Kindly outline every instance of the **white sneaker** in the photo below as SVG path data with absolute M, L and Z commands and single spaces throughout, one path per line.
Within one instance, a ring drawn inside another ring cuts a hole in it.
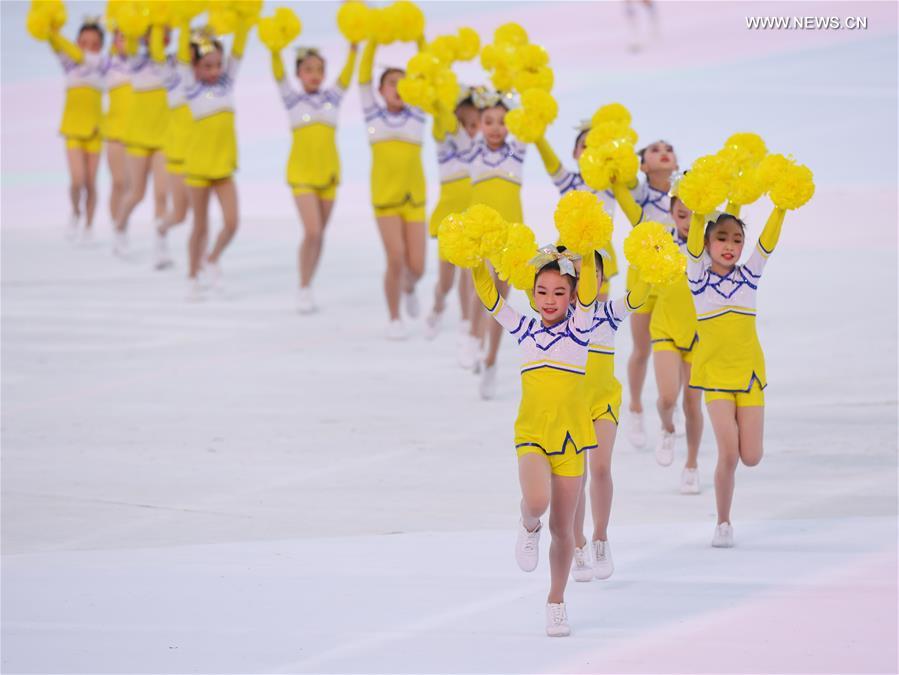
M 223 276 L 221 266 L 216 262 L 214 263 L 208 260 L 207 260 L 203 266 L 201 273 L 205 280 L 207 286 L 216 290 L 222 286 L 222 278 Z
M 396 319 L 389 322 L 386 332 L 386 336 L 388 340 L 394 340 L 398 341 L 408 339 L 408 333 L 404 324 L 400 319 Z
M 467 370 L 475 372 L 480 352 L 481 340 L 469 333 L 463 338 L 460 350 L 460 365 Z
M 655 457 L 658 464 L 664 467 L 670 466 L 673 463 L 676 439 L 676 434 L 662 429 L 655 451 Z
M 626 429 L 626 434 L 631 445 L 638 449 L 642 449 L 646 447 L 647 440 L 643 422 L 643 413 L 629 412 L 628 421 Z
M 188 278 L 188 286 L 186 299 L 190 302 L 201 302 L 204 298 L 204 292 L 205 290 L 201 282 L 198 278 Z
M 516 561 L 521 570 L 526 572 L 530 572 L 537 568 L 539 557 L 539 545 L 540 533 L 542 529 L 542 523 L 538 524 L 537 529 L 531 532 L 526 529 L 521 520 L 520 522 L 515 548 L 515 555 Z
M 95 240 L 93 227 L 85 227 L 81 232 L 79 242 L 81 245 L 90 246 L 94 244 Z
M 562 637 L 569 636 L 571 632 L 570 626 L 568 622 L 566 607 L 564 603 L 547 603 L 546 608 L 546 632 L 549 637 Z
M 596 540 L 592 542 L 594 557 L 593 571 L 596 579 L 606 579 L 610 577 L 614 570 L 614 565 L 610 546 L 608 541 Z
M 297 291 L 296 304 L 298 313 L 306 315 L 314 313 L 317 309 L 313 296 L 311 287 L 302 287 Z
M 496 391 L 496 378 L 497 368 L 495 363 L 493 366 L 484 366 L 479 387 L 480 396 L 484 400 L 489 400 L 495 397 Z
M 116 230 L 114 233 L 114 238 L 113 251 L 114 255 L 121 257 L 126 257 L 128 254 L 128 239 L 127 232 L 122 230 Z
M 437 336 L 439 334 L 443 315 L 442 313 L 432 312 L 425 318 L 425 324 L 424 335 L 427 340 L 434 340 Z
M 586 543 L 582 548 L 575 547 L 571 570 L 571 576 L 574 581 L 579 582 L 588 582 L 592 580 L 594 573 L 589 546 Z
M 72 213 L 67 223 L 65 237 L 67 241 L 72 242 L 76 241 L 78 234 L 78 228 L 80 219 L 78 215 Z
M 715 531 L 711 544 L 712 547 L 721 548 L 729 548 L 734 546 L 734 536 L 732 524 L 725 522 L 717 525 Z
M 420 308 L 417 296 L 414 290 L 411 292 L 404 292 L 403 295 L 405 310 L 409 318 L 417 318 L 420 313 Z
M 701 492 L 698 470 L 693 468 L 684 468 L 681 476 L 680 487 L 681 494 L 690 495 L 700 494 Z
M 681 437 L 685 436 L 686 432 L 684 415 L 680 407 L 675 407 L 673 415 L 673 424 L 676 436 Z
M 166 235 L 158 230 L 156 230 L 155 253 L 155 269 L 160 270 L 165 269 L 172 266 L 173 264 L 168 248 Z

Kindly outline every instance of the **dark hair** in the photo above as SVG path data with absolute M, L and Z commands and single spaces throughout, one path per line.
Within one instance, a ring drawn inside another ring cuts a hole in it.
M 577 148 L 582 138 L 583 138 L 590 132 L 590 128 L 587 128 L 580 131 L 576 137 L 573 148 L 573 152 L 577 152 Z
M 199 45 L 195 42 L 191 42 L 192 64 L 196 64 L 205 55 L 201 55 L 199 49 Z M 215 48 L 218 52 L 223 53 L 223 47 L 221 42 L 217 39 L 212 39 L 212 42 Z
M 673 144 L 669 143 L 663 139 L 659 139 L 652 142 L 642 148 L 638 151 L 638 156 L 639 154 L 641 165 L 644 161 L 644 156 L 646 151 L 650 145 L 657 143 L 663 143 L 672 147 L 672 153 L 673 151 Z
M 312 58 L 318 58 L 322 62 L 323 68 L 326 62 L 323 56 L 315 49 L 311 49 L 303 55 L 298 55 L 295 61 L 295 71 L 298 71 L 302 63 L 306 60 Z
M 472 107 L 476 109 L 478 108 L 475 104 L 471 95 L 469 95 L 457 103 L 455 110 L 458 110 L 464 107 Z
M 745 224 L 741 219 L 734 215 L 727 213 L 722 213 L 713 221 L 709 221 L 706 227 L 705 234 L 705 239 L 708 240 L 715 228 L 720 225 L 729 220 L 731 220 L 737 223 L 743 232 L 745 232 Z
M 566 274 L 564 275 L 561 274 L 561 267 L 557 261 L 553 261 L 546 264 L 537 270 L 534 277 L 534 286 L 535 288 L 540 274 L 546 271 L 555 271 L 560 273 L 564 278 L 566 276 L 572 292 L 576 289 L 577 279 Z M 568 249 L 563 245 L 559 245 L 555 247 L 559 253 L 565 252 Z
M 93 22 L 88 22 L 81 25 L 78 34 L 79 39 L 83 33 L 87 31 L 95 31 L 98 35 L 102 46 L 105 39 L 105 35 L 103 30 L 100 24 Z
M 594 251 L 594 255 L 595 265 L 598 271 L 604 275 L 604 264 L 603 257 L 599 251 Z
M 383 71 L 380 77 L 379 84 L 379 89 L 383 88 L 386 78 L 390 75 L 394 73 L 399 73 L 404 76 L 405 74 L 405 69 L 393 67 L 389 67 Z

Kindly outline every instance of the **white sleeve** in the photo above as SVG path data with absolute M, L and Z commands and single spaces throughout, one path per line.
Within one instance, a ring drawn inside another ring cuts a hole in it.
M 289 78 L 285 75 L 279 80 L 277 82 L 278 89 L 283 103 L 288 110 L 295 105 L 297 98 L 297 94 L 296 92 L 290 83 Z
M 228 59 L 228 62 L 226 72 L 227 76 L 233 81 L 235 80 L 241 64 L 242 59 L 231 54 Z
M 359 84 L 360 100 L 362 105 L 363 113 L 367 121 L 370 115 L 374 114 L 378 111 L 379 107 L 374 95 L 372 84 L 370 83 Z
M 760 241 L 757 242 L 749 259 L 741 268 L 742 272 L 753 285 L 761 278 L 763 270 L 766 264 L 771 252 L 766 251 Z

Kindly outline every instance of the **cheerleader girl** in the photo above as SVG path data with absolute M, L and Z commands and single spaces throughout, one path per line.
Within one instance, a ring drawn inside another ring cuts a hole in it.
M 303 89 L 299 94 L 287 79 L 280 53 L 271 51 L 272 68 L 293 132 L 293 141 L 287 167 L 287 181 L 292 190 L 297 209 L 304 227 L 304 236 L 298 252 L 299 290 L 297 300 L 297 311 L 305 314 L 315 311 L 311 283 L 321 255 L 324 230 L 330 218 L 340 178 L 340 167 L 335 135 L 339 106 L 351 81 L 358 47 L 352 43 L 345 64 L 336 82 L 325 89 L 321 88 L 325 72 L 325 60 L 316 49 L 301 48 L 296 52 L 295 73 Z
M 640 150 L 640 168 L 645 176 L 645 181 L 639 183 L 632 192 L 633 198 L 643 210 L 642 220 L 671 224 L 669 192 L 672 174 L 677 170 L 677 160 L 672 145 L 660 139 Z M 627 428 L 629 440 L 635 447 L 643 448 L 647 443 L 643 417 L 642 394 L 651 348 L 649 326 L 656 298 L 652 292 L 644 304 L 631 318 L 632 351 L 628 361 L 629 407 L 629 424 Z M 628 286 L 635 282 L 634 273 L 629 267 L 628 276 Z
M 471 153 L 470 170 L 472 188 L 471 199 L 472 204 L 484 204 L 493 208 L 508 222 L 524 222 L 520 195 L 524 160 L 527 146 L 510 136 L 505 125 L 505 116 L 510 106 L 510 96 L 478 88 L 473 95 L 474 102 L 481 111 L 480 120 L 480 135 Z M 480 396 L 485 399 L 494 398 L 496 385 L 496 360 L 502 335 L 502 326 L 491 323 L 488 327 L 488 349 L 481 366 Z M 472 318 L 471 346 L 474 350 L 480 343 L 478 321 L 475 314 Z M 508 294 L 508 285 L 502 282 L 496 282 L 502 298 Z
M 172 264 L 167 244 L 167 233 L 169 229 L 182 223 L 186 218 L 189 205 L 188 191 L 184 178 L 184 163 L 193 121 L 191 112 L 187 100 L 187 87 L 191 78 L 189 65 L 179 61 L 176 55 L 168 58 L 168 70 L 164 81 L 169 112 L 169 120 L 164 141 L 163 150 L 168 191 L 171 196 L 171 208 L 157 225 L 156 232 L 156 268 L 162 269 Z
M 676 437 L 674 417 L 678 396 L 682 392 L 687 445 L 687 458 L 681 477 L 680 489 L 683 494 L 698 494 L 700 490 L 697 461 L 703 426 L 700 392 L 689 387 L 694 348 L 698 339 L 696 314 L 686 277 L 654 293 L 655 304 L 649 325 L 655 375 L 658 391 L 657 408 L 661 424 L 661 433 L 655 451 L 656 461 L 663 466 L 668 466 L 673 462 Z M 670 203 L 671 234 L 683 254 L 687 252 L 686 247 L 692 212 L 675 196 L 671 196 Z M 645 218 L 645 209 L 641 208 L 623 185 L 613 182 L 613 193 L 633 226 Z
M 222 42 L 202 32 L 191 35 L 188 25 L 182 25 L 178 54 L 182 63 L 191 63 L 192 69 L 186 73 L 188 78 L 187 98 L 193 120 L 184 165 L 185 182 L 188 187 L 194 222 L 189 244 L 189 298 L 200 299 L 203 289 L 199 279 L 201 267 L 205 268 L 211 285 L 218 286 L 221 276 L 220 257 L 236 232 L 238 221 L 237 189 L 232 176 L 237 167 L 237 146 L 234 119 L 233 89 L 250 28 L 250 23 L 239 21 L 230 54 L 225 61 Z M 223 214 L 223 227 L 210 253 L 204 258 L 208 237 L 208 210 L 211 191 L 217 195 Z
M 117 29 L 113 35 L 109 54 L 104 65 L 104 78 L 105 88 L 108 94 L 108 106 L 102 122 L 102 134 L 105 141 L 107 162 L 111 180 L 111 188 L 109 207 L 112 222 L 116 222 L 124 198 L 129 188 L 126 153 L 124 139 L 132 98 L 129 63 L 125 47 L 125 38 Z
M 414 287 L 424 272 L 426 243 L 425 220 L 425 181 L 421 155 L 425 118 L 421 111 L 404 103 L 397 90 L 397 82 L 406 74 L 402 69 L 388 68 L 381 74 L 378 91 L 385 102 L 383 106 L 376 101 L 372 85 L 372 71 L 377 44 L 371 40 L 366 46 L 361 59 L 359 75 L 360 95 L 372 152 L 371 181 L 371 195 L 376 219 L 385 250 L 387 265 L 384 278 L 384 290 L 389 312 L 388 339 L 401 340 L 409 336 L 400 317 L 400 294 L 404 296 L 406 312 L 410 318 L 418 317 L 419 309 Z
M 166 210 L 166 190 L 165 159 L 162 152 L 169 116 L 165 81 L 169 68 L 165 51 L 166 27 L 155 23 L 149 31 L 149 42 L 146 52 L 140 53 L 138 41 L 134 39 L 126 39 L 126 50 L 129 55 L 132 103 L 125 132 L 125 141 L 129 179 L 129 189 L 123 201 L 117 218 L 114 251 L 117 255 L 126 255 L 128 246 L 126 231 L 130 215 L 144 197 L 149 176 L 152 170 L 154 193 L 154 214 L 157 227 L 162 223 Z
M 697 314 L 699 339 L 695 351 L 690 386 L 703 392 L 718 446 L 718 461 L 715 472 L 715 487 L 718 521 L 712 542 L 713 547 L 733 547 L 734 536 L 730 512 L 733 498 L 736 467 L 740 461 L 747 466 L 755 466 L 761 461 L 763 453 L 764 389 L 767 384 L 764 357 L 756 330 L 756 299 L 758 286 L 767 260 L 777 244 L 785 215 L 785 209 L 774 208 L 747 262 L 743 265 L 738 264 L 745 242 L 745 225 L 737 216 L 725 213 L 706 217 L 694 215 L 687 240 L 688 262 L 687 275 Z
M 455 111 L 458 126 L 454 134 L 442 129 L 442 136 L 435 124 L 434 137 L 437 144 L 438 165 L 441 184 L 439 201 L 430 218 L 429 235 L 436 238 L 439 224 L 447 214 L 463 212 L 471 204 L 470 155 L 480 124 L 480 113 L 473 101 L 469 89 L 464 89 L 465 95 L 456 106 Z M 452 288 L 456 266 L 441 258 L 433 308 L 425 321 L 425 336 L 429 339 L 435 338 L 439 331 L 447 296 Z M 472 291 L 466 275 L 461 275 L 458 289 L 461 307 L 463 331 L 461 337 L 466 338 L 470 324 Z
M 607 531 L 612 506 L 613 486 L 611 471 L 611 459 L 617 432 L 622 395 L 622 388 L 614 373 L 615 338 L 618 330 L 625 319 L 643 304 L 651 287 L 639 280 L 621 298 L 614 301 L 597 301 L 593 313 L 593 320 L 589 340 L 586 374 L 586 395 L 598 445 L 588 452 L 590 483 L 590 502 L 594 527 L 589 547 L 584 533 L 587 477 L 585 473 L 573 526 L 575 548 L 570 576 L 576 581 L 589 581 L 593 578 L 606 579 L 612 575 L 614 567 Z M 602 287 L 605 251 L 594 253 L 597 289 Z
M 572 256 L 553 247 L 544 247 L 532 262 L 537 269 L 532 298 L 541 318 L 528 319 L 507 305 L 497 289 L 489 268 L 484 262 L 472 272 L 475 289 L 485 308 L 500 326 L 516 337 L 522 354 L 522 396 L 515 428 L 515 440 L 522 494 L 520 523 L 515 550 L 516 561 L 523 571 L 530 572 L 536 568 L 539 557 L 538 547 L 542 524 L 540 519 L 549 506 L 551 584 L 546 607 L 546 631 L 549 636 L 568 636 L 570 632 L 564 600 L 564 593 L 575 547 L 573 524 L 584 473 L 584 451 L 596 447 L 596 439 L 584 393 L 584 376 L 587 364 L 587 336 L 593 325 L 596 290 L 596 272 L 593 257 L 584 260 L 580 282 L 575 292 L 576 274 Z M 568 311 L 575 294 L 577 299 L 573 312 Z
M 73 237 L 77 232 L 80 219 L 84 215 L 85 236 L 90 236 L 97 199 L 96 180 L 102 141 L 100 134 L 102 107 L 103 74 L 104 66 L 101 51 L 104 39 L 104 33 L 97 20 L 89 19 L 79 29 L 75 45 L 54 30 L 49 36 L 49 43 L 61 62 L 66 78 L 66 95 L 60 133 L 64 138 L 70 178 L 70 187 L 69 191 L 72 208 L 68 236 Z M 82 212 L 82 194 L 84 198 L 84 208 Z
M 535 143 L 545 168 L 562 196 L 573 190 L 579 190 L 588 191 L 594 194 L 610 217 L 614 217 L 615 207 L 615 198 L 610 190 L 598 191 L 587 186 L 579 172 L 571 172 L 564 167 L 556 154 L 545 138 L 541 138 Z M 607 300 L 610 287 L 609 280 L 618 274 L 617 257 L 609 241 L 603 282 L 600 286 L 598 298 L 601 302 Z M 575 161 L 579 159 L 586 147 L 585 139 L 590 130 L 589 125 L 582 125 L 576 138 L 572 155 Z

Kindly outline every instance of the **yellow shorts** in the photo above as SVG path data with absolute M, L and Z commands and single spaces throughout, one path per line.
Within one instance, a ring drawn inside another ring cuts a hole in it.
M 706 404 L 716 400 L 726 400 L 734 402 L 736 407 L 749 407 L 764 406 L 764 391 L 757 381 L 753 379 L 753 383 L 748 392 L 736 391 L 715 391 L 705 390 L 704 397 Z
M 304 186 L 292 185 L 292 192 L 295 196 L 300 195 L 309 194 L 317 196 L 321 201 L 334 201 L 336 197 L 337 185 L 336 183 L 332 183 L 323 187 Z
M 91 153 L 97 154 L 101 152 L 102 144 L 102 138 L 99 132 L 95 132 L 91 137 L 87 138 L 65 137 L 67 149 L 76 149 Z
M 176 175 L 184 175 L 184 160 L 166 160 L 166 170 L 169 174 Z
M 519 458 L 528 454 L 536 454 L 545 457 L 550 465 L 552 474 L 556 475 L 578 477 L 584 475 L 585 465 L 585 452 L 576 452 L 573 448 L 567 449 L 562 453 L 556 454 L 547 454 L 539 445 L 535 444 L 526 443 L 516 446 L 516 451 Z
M 230 180 L 233 176 L 228 176 L 220 178 L 209 178 L 201 176 L 197 176 L 185 175 L 184 181 L 186 186 L 193 187 L 209 187 L 214 183 Z
M 617 426 L 619 423 L 619 418 L 621 401 L 619 395 L 617 401 L 613 401 L 606 404 L 606 409 L 597 416 L 595 416 L 593 421 L 606 420 L 613 422 Z M 594 414 L 598 410 L 594 407 Z
M 410 223 L 415 222 L 419 222 L 423 223 L 426 221 L 425 204 L 416 205 L 409 201 L 401 205 L 388 207 L 374 207 L 376 217 L 395 216 L 400 216 L 404 222 Z
M 143 147 L 145 146 L 130 145 L 126 144 L 126 150 L 127 154 L 137 157 L 148 157 L 157 152 L 161 152 L 162 148 L 161 147 L 155 148 Z
M 668 351 L 678 353 L 683 361 L 687 363 L 692 363 L 693 359 L 693 345 L 688 349 L 681 349 L 670 339 L 654 339 L 652 342 L 652 348 L 654 352 Z

